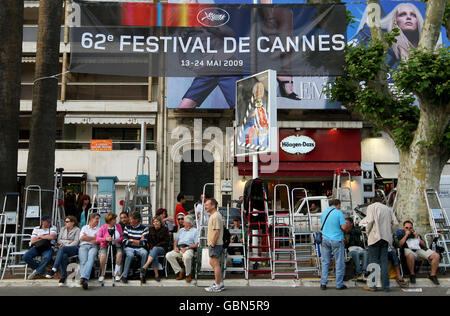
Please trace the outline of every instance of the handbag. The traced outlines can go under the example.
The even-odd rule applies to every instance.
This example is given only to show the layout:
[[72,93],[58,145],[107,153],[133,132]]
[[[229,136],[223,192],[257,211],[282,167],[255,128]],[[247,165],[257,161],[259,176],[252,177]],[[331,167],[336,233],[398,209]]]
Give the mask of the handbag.
[[322,242],[322,231],[325,224],[327,220],[329,215],[330,215],[332,211],[336,209],[337,208],[334,208],[330,210],[330,211],[327,215],[324,221],[324,222],[321,227],[321,231],[319,232],[315,232],[314,235],[314,240],[316,244],[321,244]]
[[38,252],[42,254],[44,252],[50,249],[51,249],[51,242],[50,240],[42,239],[33,244],[33,246]]

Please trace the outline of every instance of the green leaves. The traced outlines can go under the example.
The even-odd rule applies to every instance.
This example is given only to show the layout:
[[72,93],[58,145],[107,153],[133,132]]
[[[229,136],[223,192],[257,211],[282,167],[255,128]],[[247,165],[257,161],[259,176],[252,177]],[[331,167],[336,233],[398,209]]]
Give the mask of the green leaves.
[[450,51],[449,47],[439,49],[434,52],[426,52],[417,50],[413,50],[406,62],[402,61],[399,66],[397,71],[393,75],[394,80],[399,88],[403,89],[405,93],[412,93],[417,95],[424,99],[429,103],[437,106],[448,107],[450,100]]

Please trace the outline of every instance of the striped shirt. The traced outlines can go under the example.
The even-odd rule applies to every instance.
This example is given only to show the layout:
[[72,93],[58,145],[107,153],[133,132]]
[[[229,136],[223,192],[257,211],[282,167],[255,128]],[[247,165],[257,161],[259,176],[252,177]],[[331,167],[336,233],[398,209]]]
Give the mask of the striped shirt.
[[[57,228],[54,226],[50,226],[52,227],[44,229],[40,226],[38,226],[33,229],[31,237],[32,239],[41,236],[43,236],[51,234],[57,236]],[[52,246],[55,245],[56,241],[56,238],[52,240],[51,241]],[[31,241],[30,244],[31,246]]]
[[[141,224],[137,225],[139,226],[134,227],[130,225],[125,227],[124,233],[123,236],[123,243],[125,247],[136,248],[147,248],[147,242],[148,228]],[[139,246],[136,246],[132,244],[133,239],[134,240],[138,240],[139,242]]]

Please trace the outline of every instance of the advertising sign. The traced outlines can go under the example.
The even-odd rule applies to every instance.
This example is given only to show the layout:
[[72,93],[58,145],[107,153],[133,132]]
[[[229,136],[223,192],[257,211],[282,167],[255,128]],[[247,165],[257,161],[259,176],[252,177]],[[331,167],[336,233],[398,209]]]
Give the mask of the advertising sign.
[[93,151],[112,151],[113,145],[112,140],[91,140],[90,145],[90,150]]
[[182,77],[215,76],[219,75],[240,76],[257,73],[266,69],[274,69],[281,75],[338,75],[342,73],[346,40],[345,27],[342,22],[345,18],[345,6],[341,4],[308,5],[304,4],[280,5],[222,4],[199,4],[112,2],[75,1],[81,12],[79,26],[71,26],[71,72],[137,76]]
[[268,153],[277,151],[277,117],[277,113],[275,100],[276,72],[272,70],[268,70],[263,72],[241,80],[236,82],[236,119],[235,156],[244,156],[259,153]]

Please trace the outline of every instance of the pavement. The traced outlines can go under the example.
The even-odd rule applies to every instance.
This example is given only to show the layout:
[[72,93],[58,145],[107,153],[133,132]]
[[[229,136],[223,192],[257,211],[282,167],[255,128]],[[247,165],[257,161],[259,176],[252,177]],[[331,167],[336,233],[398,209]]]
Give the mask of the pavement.
[[[226,287],[235,288],[261,287],[278,288],[320,288],[320,278],[304,278],[299,280],[285,279],[278,279],[274,280],[268,279],[226,279],[224,283]],[[163,288],[194,288],[206,287],[212,284],[212,279],[200,279],[196,282],[194,279],[190,284],[183,281],[179,281],[172,279],[164,279],[160,282],[157,282],[151,278],[142,286],[138,280],[131,280],[126,284],[118,282],[114,282],[114,287],[118,288],[130,288],[134,287],[143,288],[150,288],[154,287]],[[58,279],[49,280],[45,279],[30,280],[16,279],[5,279],[0,282],[0,289],[18,287],[22,288],[31,287],[38,287],[42,288],[51,287],[58,287]],[[412,291],[417,291],[417,289],[432,288],[450,289],[450,278],[439,277],[440,286],[436,286],[429,280],[425,278],[417,278],[416,284],[409,287]],[[366,284],[364,283],[351,280],[344,283],[350,289],[356,289],[360,290]],[[79,282],[75,280],[68,280],[65,287],[70,288],[80,287]],[[101,283],[94,279],[88,282],[91,288],[102,287]],[[107,278],[104,283],[103,287],[112,287],[113,281]],[[400,289],[395,280],[390,280],[391,289]],[[328,286],[329,290],[335,288],[335,282],[331,277]]]

